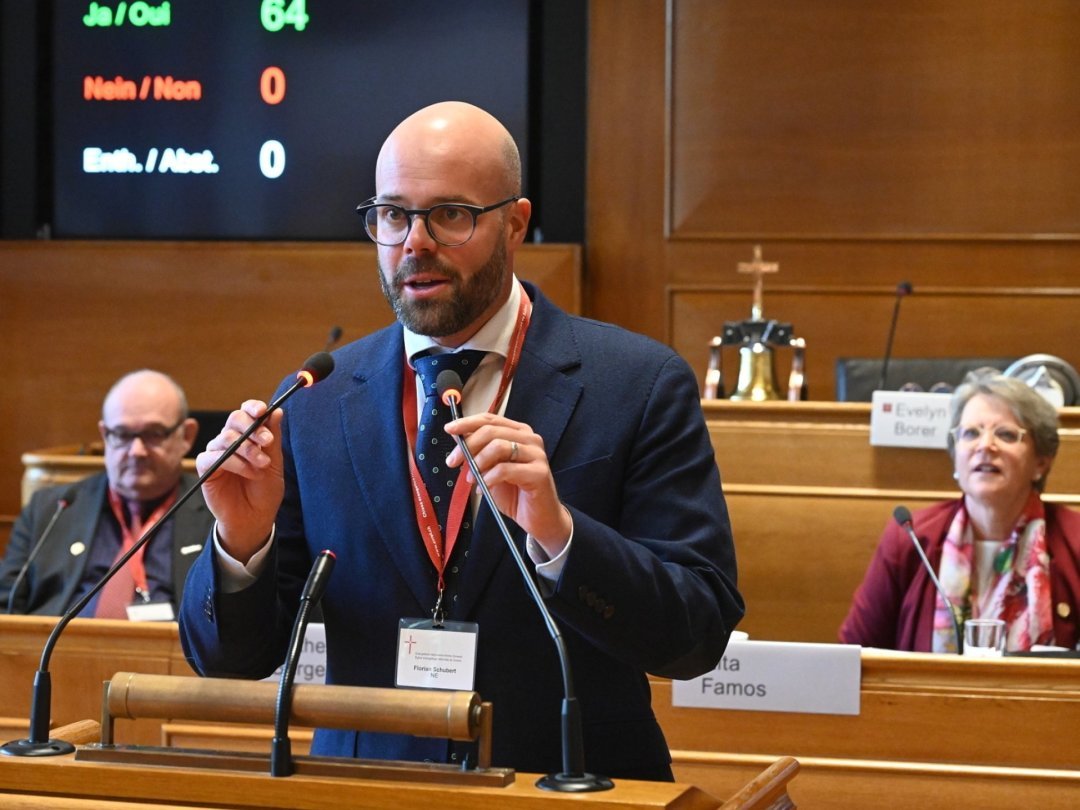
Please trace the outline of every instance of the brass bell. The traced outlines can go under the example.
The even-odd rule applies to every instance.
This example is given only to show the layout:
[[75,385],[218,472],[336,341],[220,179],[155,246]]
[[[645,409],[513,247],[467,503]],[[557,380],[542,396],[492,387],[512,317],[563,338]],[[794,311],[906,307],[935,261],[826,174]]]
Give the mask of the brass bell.
[[736,389],[729,399],[736,401],[748,400],[755,401],[778,400],[780,395],[776,385],[772,349],[763,342],[754,342],[739,348],[740,363]]
[[[735,401],[762,401],[786,399],[795,401],[808,399],[805,379],[805,339],[794,337],[792,324],[765,319],[763,313],[763,274],[777,272],[779,265],[762,261],[760,246],[755,246],[753,262],[739,264],[739,272],[752,274],[756,277],[750,320],[725,323],[722,335],[713,337],[710,343],[710,357],[703,387],[703,399],[724,398],[723,363],[722,348],[726,346],[739,346],[739,371],[735,390],[729,398]],[[776,381],[773,349],[778,346],[789,346],[794,350],[786,394],[782,395]]]

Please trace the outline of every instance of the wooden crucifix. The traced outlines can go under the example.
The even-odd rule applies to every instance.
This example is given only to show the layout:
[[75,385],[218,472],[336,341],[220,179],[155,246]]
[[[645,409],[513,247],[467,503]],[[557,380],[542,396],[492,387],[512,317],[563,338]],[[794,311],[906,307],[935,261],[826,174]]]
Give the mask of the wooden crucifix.
[[753,320],[758,321],[763,320],[763,278],[765,274],[777,273],[779,269],[778,263],[762,261],[762,250],[760,245],[754,245],[753,261],[738,263],[737,268],[738,272],[754,275],[754,285],[752,309],[751,316]]

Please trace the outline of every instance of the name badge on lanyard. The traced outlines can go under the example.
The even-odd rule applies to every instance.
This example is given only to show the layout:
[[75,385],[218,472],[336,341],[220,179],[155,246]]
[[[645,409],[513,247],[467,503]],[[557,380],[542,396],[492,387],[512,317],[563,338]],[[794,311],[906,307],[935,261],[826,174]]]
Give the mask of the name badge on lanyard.
[[470,691],[474,690],[478,631],[478,624],[472,622],[444,621],[437,625],[430,619],[404,618],[399,621],[396,679],[396,687],[406,687]]

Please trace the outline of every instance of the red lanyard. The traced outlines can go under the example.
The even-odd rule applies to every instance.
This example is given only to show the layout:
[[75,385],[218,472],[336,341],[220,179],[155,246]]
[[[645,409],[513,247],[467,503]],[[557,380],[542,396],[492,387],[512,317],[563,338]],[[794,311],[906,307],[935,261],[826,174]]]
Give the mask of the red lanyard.
[[[143,535],[143,526],[153,526],[175,502],[177,495],[176,490],[156,507],[147,520],[143,522],[136,506],[132,509],[130,526],[126,519],[120,497],[110,486],[108,492],[109,503],[120,529],[122,542],[117,558],[128,551]],[[144,561],[146,547],[142,546],[127,563],[137,591],[146,601],[150,600]]]
[[[417,468],[414,453],[417,431],[417,400],[415,376],[406,359],[403,387],[403,419],[409,450],[410,482],[419,531],[430,560],[438,573],[439,599],[445,587],[444,574],[446,563],[453,551],[472,489],[464,485],[466,467],[462,465],[453,493],[447,519],[446,538],[442,536],[429,494]],[[521,288],[521,300],[498,390],[488,410],[495,413],[504,397],[518,365],[526,332],[531,318],[532,306],[525,289]]]

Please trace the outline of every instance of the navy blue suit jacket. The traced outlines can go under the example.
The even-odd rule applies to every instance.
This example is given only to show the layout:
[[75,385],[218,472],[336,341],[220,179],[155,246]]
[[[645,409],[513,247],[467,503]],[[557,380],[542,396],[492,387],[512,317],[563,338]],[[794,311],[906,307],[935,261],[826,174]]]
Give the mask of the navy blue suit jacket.
[[[567,315],[527,284],[535,308],[505,416],[529,424],[543,438],[561,499],[569,507],[574,523],[573,545],[558,583],[545,589],[547,605],[562,629],[582,710],[587,768],[592,772],[627,778],[671,779],[669,751],[651,709],[647,672],[679,678],[693,677],[715,666],[742,611],[727,511],[694,377],[686,363],[666,346],[613,326]],[[328,647],[328,683],[393,687],[399,618],[431,616],[437,577],[420,541],[407,478],[407,444],[401,420],[404,359],[401,327],[396,324],[337,350],[334,374],[287,402],[284,432],[287,495],[278,516],[272,562],[258,582],[238,594],[219,593],[212,549],[193,565],[180,617],[181,639],[192,666],[206,675],[267,676],[283,659],[299,595],[315,553],[329,547],[338,559],[322,603]],[[563,690],[556,649],[487,507],[482,505],[468,549],[456,549],[447,578],[448,618],[479,623],[476,692],[494,704],[493,764],[533,772],[560,771],[560,708]],[[460,762],[462,746],[442,740],[319,730],[312,752],[326,755]],[[524,531],[510,524],[519,547],[524,548]]]

